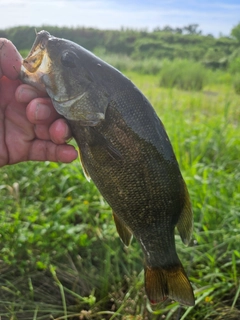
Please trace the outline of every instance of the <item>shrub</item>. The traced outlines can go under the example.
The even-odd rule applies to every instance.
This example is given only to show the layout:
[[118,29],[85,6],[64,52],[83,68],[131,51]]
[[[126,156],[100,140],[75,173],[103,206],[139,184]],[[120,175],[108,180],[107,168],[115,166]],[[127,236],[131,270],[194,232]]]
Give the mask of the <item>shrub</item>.
[[160,85],[164,87],[176,87],[180,89],[187,90],[199,91],[203,88],[206,78],[207,70],[201,64],[192,61],[184,60],[176,60],[172,62],[167,61],[163,64],[162,68],[161,73]]
[[150,58],[152,59],[145,59],[133,61],[134,62],[132,66],[131,70],[137,72],[141,74],[158,74],[161,70],[162,66],[162,62],[160,59],[154,58]]
[[97,51],[96,49],[95,54],[105,61],[119,70],[123,72],[124,71],[132,71],[137,72],[143,74],[158,74],[160,71],[162,67],[162,62],[161,60],[156,58],[144,59],[134,59],[126,55],[120,54],[116,54],[108,53],[107,52],[99,49]]

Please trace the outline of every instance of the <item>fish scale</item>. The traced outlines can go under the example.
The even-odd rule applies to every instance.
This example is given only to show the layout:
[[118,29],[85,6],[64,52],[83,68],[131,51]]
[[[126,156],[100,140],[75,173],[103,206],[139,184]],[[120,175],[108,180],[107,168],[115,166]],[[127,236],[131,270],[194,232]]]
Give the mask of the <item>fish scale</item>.
[[47,31],[41,31],[37,36],[30,53],[23,63],[21,78],[23,82],[30,84],[40,89],[44,87],[51,98],[55,109],[67,119],[73,135],[79,147],[82,165],[87,178],[91,178],[101,193],[113,210],[113,214],[118,233],[125,245],[130,245],[132,234],[141,245],[145,258],[145,286],[147,295],[151,302],[155,303],[164,300],[168,297],[186,305],[194,305],[193,290],[176,252],[174,230],[176,225],[184,243],[188,243],[190,239],[192,230],[192,213],[189,195],[170,142],[163,125],[150,103],[131,81],[124,76],[117,70],[98,58],[82,47],[70,41],[53,37]]

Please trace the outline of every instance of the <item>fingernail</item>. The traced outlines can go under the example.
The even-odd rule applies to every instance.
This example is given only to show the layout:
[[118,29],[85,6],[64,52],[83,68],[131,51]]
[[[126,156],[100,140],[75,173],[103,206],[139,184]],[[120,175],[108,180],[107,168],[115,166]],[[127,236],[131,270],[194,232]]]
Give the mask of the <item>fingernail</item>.
[[51,113],[51,112],[50,108],[46,105],[44,104],[38,103],[36,107],[35,115],[35,119],[38,120],[44,120],[48,119]]

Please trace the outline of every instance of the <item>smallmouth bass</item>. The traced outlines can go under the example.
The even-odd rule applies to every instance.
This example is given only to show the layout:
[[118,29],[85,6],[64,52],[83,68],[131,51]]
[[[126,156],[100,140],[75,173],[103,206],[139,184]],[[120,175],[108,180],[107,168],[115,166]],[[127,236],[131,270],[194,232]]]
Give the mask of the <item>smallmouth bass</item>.
[[151,303],[157,303],[168,297],[177,301],[182,304],[192,306],[195,302],[192,288],[182,265],[176,253],[174,231],[176,225],[183,242],[187,245],[191,238],[193,223],[191,205],[186,185],[183,179],[169,139],[163,125],[150,103],[131,81],[117,70],[80,46],[70,41],[54,37],[44,30],[38,33],[28,57],[24,59],[21,74],[21,80],[41,90],[46,90],[51,99],[56,110],[67,119],[73,135],[79,147],[80,158],[86,178],[91,178],[112,209],[114,219],[118,233],[124,244],[128,247],[133,234],[140,244],[145,257],[145,285],[146,293]]

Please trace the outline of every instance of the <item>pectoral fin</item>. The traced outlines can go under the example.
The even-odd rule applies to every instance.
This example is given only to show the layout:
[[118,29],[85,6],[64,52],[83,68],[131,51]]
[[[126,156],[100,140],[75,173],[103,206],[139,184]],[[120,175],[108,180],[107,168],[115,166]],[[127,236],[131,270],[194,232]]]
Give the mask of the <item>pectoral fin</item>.
[[113,212],[113,215],[116,226],[116,228],[121,239],[123,243],[127,246],[129,246],[131,242],[132,237],[132,233],[131,232],[120,218]]
[[96,130],[95,131],[95,127],[90,127],[91,133],[93,134],[94,138],[94,144],[91,145],[95,145],[100,146],[106,149],[108,153],[113,159],[118,161],[122,160],[122,156],[120,152],[115,148],[114,147],[107,139]]
[[182,211],[179,219],[177,224],[177,228],[184,244],[189,244],[189,242],[190,242],[193,229],[193,218],[191,205],[189,196],[187,188],[185,184],[185,204]]

